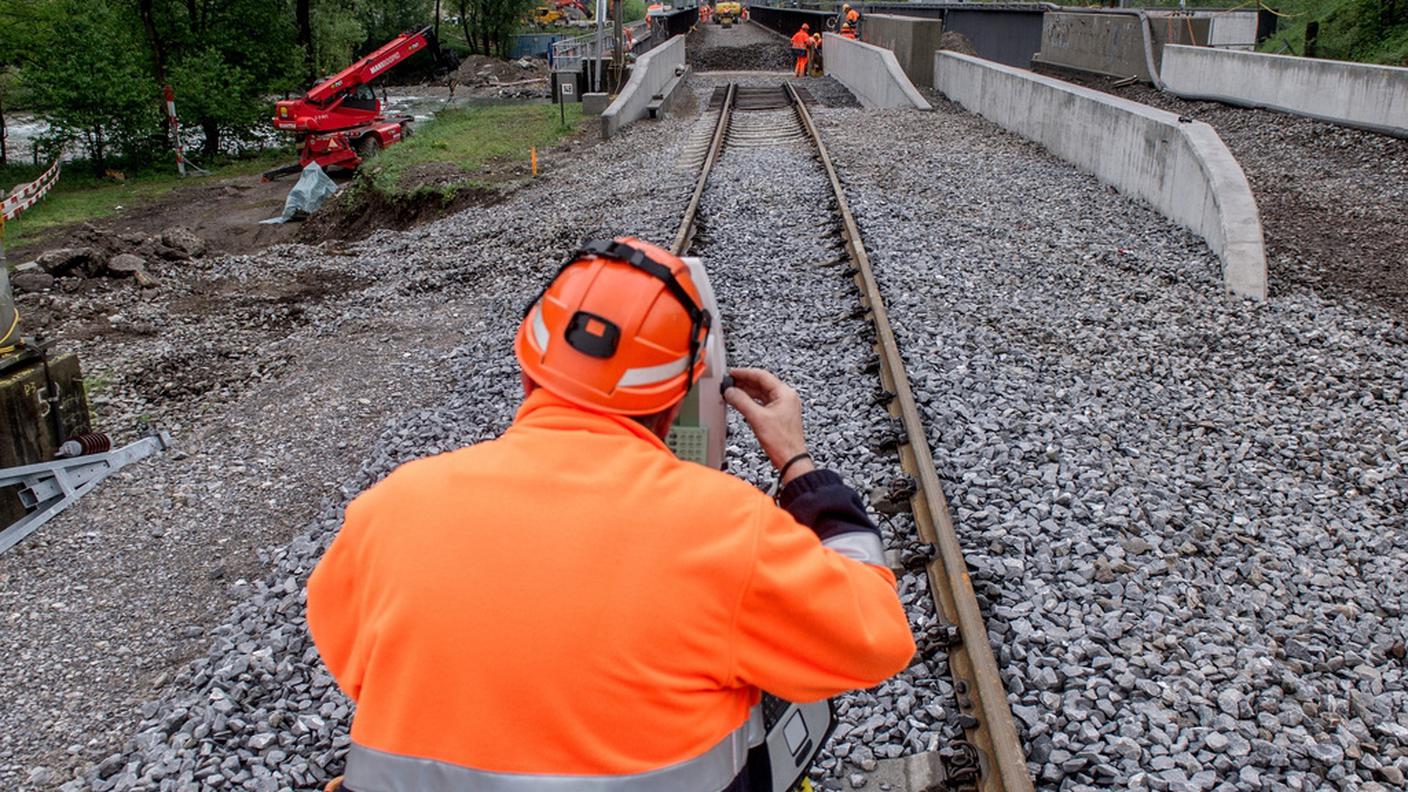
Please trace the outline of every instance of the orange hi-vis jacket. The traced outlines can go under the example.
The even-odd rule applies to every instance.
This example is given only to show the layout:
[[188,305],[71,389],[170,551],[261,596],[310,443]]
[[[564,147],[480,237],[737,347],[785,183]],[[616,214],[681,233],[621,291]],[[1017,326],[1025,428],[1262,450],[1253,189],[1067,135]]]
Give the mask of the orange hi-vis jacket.
[[800,49],[805,50],[810,42],[810,34],[799,29],[791,38],[791,45],[793,49]]
[[718,792],[740,773],[747,754],[746,720],[762,689],[797,702],[820,700],[846,690],[873,686],[905,667],[915,647],[878,539],[855,494],[830,471],[813,471],[788,484],[783,505],[820,525],[855,507],[865,525],[811,530],[747,482],[677,458],[648,429],[624,417],[590,413],[538,388],[524,402],[513,425],[498,439],[404,465],[348,505],[343,527],[308,581],[308,623],[325,664],[356,707],[345,783],[354,792],[521,790]]

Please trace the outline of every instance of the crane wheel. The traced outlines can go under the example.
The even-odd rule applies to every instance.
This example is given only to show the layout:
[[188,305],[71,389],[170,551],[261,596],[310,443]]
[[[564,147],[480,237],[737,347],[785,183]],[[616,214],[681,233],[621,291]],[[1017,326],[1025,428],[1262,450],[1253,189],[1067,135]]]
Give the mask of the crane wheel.
[[382,151],[382,146],[378,138],[374,135],[366,135],[357,141],[355,149],[360,159],[367,161],[377,156]]

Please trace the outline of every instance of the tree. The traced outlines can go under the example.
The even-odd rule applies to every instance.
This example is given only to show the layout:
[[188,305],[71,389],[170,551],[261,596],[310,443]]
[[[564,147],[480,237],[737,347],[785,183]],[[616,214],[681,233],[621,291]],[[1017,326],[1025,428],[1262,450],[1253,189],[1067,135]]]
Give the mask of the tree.
[[534,0],[458,0],[458,8],[463,32],[472,52],[504,57],[508,55],[514,35],[522,19],[534,7]]
[[203,156],[210,158],[218,154],[223,136],[244,136],[266,123],[273,110],[266,97],[298,87],[300,73],[306,72],[298,41],[297,29],[284,0],[155,0],[158,33],[153,39],[166,42],[169,79],[175,91],[180,115],[203,130]]
[[316,63],[311,10],[312,0],[295,0],[295,22],[297,30],[297,40],[302,50],[304,71],[303,72],[304,81],[310,84],[317,78]]
[[45,56],[33,59],[23,67],[22,83],[29,92],[38,116],[50,124],[51,132],[46,142],[56,152],[74,141],[82,146],[97,173],[105,172],[109,156],[116,150],[125,153],[133,151],[148,139],[157,124],[156,103],[152,101],[153,89],[141,37],[129,23],[133,21],[111,0],[60,0],[56,5],[64,12],[46,29],[35,32],[38,48]]

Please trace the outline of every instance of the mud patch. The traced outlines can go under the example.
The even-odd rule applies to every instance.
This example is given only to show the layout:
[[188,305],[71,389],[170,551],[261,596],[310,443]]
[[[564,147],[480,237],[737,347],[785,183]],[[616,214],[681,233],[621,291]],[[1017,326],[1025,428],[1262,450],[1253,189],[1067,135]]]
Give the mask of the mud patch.
[[435,178],[448,178],[448,174],[428,177],[427,188],[409,193],[390,195],[367,187],[340,192],[305,223],[297,236],[299,242],[314,243],[330,240],[354,241],[363,239],[378,230],[387,229],[402,231],[472,207],[495,205],[503,200],[510,191],[490,188],[463,186],[464,172],[458,168],[444,163],[426,163],[427,167],[442,166],[456,171],[459,187],[442,190],[434,188]]
[[52,249],[74,246],[81,235],[94,229],[113,235],[136,234],[155,235],[172,226],[185,226],[208,242],[211,255],[250,253],[278,243],[291,241],[299,229],[296,224],[260,225],[258,221],[279,215],[294,181],[290,179],[262,183],[258,174],[210,181],[198,181],[203,177],[192,177],[192,183],[178,188],[158,200],[129,207],[112,216],[70,226],[57,227],[36,240],[7,251],[12,262],[24,262]]

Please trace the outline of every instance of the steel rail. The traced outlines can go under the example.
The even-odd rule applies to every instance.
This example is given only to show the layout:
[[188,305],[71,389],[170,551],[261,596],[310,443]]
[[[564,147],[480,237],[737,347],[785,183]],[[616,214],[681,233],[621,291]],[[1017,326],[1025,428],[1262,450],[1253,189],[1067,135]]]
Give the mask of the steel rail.
[[789,82],[786,89],[830,180],[857,282],[876,331],[876,348],[881,361],[882,383],[893,396],[888,410],[901,419],[908,440],[900,446],[901,466],[916,479],[917,487],[910,504],[922,540],[937,547],[938,555],[926,565],[931,591],[941,616],[958,628],[961,641],[949,648],[949,663],[960,709],[975,718],[977,724],[964,730],[969,741],[981,751],[984,761],[978,787],[985,792],[1029,792],[1033,786],[982,615],[969,576],[967,566],[934,465],[921,415],[916,405],[902,357],[858,227],[851,212],[841,182],[824,143],[806,107]]
[[[887,410],[901,419],[906,437],[899,449],[902,468],[916,480],[916,491],[909,500],[921,540],[937,549],[937,555],[925,567],[935,605],[945,622],[957,628],[959,640],[946,648],[960,711],[972,718],[964,729],[966,738],[980,753],[979,791],[986,792],[1031,792],[1033,787],[980,609],[968,573],[967,566],[934,465],[923,423],[870,261],[838,175],[824,143],[802,99],[791,84],[785,84],[787,96],[831,183],[855,280],[875,331],[882,385],[891,397]],[[737,85],[730,84],[694,191],[674,241],[673,252],[682,256],[691,243],[700,202],[713,166],[722,152],[734,108]]]
[[676,255],[684,255],[692,240],[699,205],[711,171],[723,148],[723,142],[727,132],[737,91],[737,85],[731,82],[719,111],[719,115],[706,158],[703,164],[693,193],[675,237],[671,250]]

